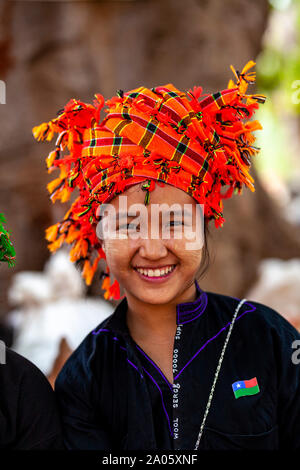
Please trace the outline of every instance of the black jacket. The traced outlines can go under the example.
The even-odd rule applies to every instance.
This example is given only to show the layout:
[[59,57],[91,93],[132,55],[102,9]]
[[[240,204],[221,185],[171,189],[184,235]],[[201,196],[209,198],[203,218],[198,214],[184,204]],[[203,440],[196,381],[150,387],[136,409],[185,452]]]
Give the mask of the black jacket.
[[48,381],[41,371],[32,363],[28,360],[10,349],[6,348],[4,361],[2,360],[0,366],[0,449],[3,450],[46,450],[63,449],[63,443],[61,433],[61,428],[56,405],[54,393]]
[[[240,300],[234,297],[203,291],[195,281],[198,294],[196,302],[177,304],[177,330],[174,341],[173,363],[174,385],[170,384],[162,372],[131,338],[126,323],[127,299],[123,299],[116,308],[113,314],[88,335],[67,361],[57,379],[55,387],[62,419],[65,444],[68,449],[127,450],[147,450],[164,449],[193,450],[195,445],[222,348],[235,310]],[[247,301],[240,309],[227,347],[204,430],[199,449],[300,449],[300,367],[295,349],[295,340],[300,340],[300,334],[276,311],[258,302]],[[254,379],[258,382],[259,392],[249,396],[235,397],[232,384],[239,381]]]

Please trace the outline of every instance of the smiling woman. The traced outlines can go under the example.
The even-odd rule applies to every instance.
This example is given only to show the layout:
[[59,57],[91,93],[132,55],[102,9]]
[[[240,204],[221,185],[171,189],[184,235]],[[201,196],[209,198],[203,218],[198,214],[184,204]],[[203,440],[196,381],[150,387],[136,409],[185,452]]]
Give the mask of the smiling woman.
[[[183,191],[170,185],[155,186],[151,194],[151,202],[148,206],[147,217],[142,220],[138,232],[131,231],[128,222],[133,217],[116,222],[116,235],[124,235],[104,239],[102,247],[106,255],[106,260],[111,273],[123,288],[127,301],[127,323],[132,337],[151,358],[156,358],[156,362],[172,383],[172,364],[173,340],[176,329],[176,305],[185,302],[194,302],[197,296],[196,286],[194,281],[201,263],[203,243],[200,236],[203,224],[199,225],[199,219],[196,218],[197,204],[193,198]],[[131,208],[137,204],[143,207],[144,195],[141,182],[122,192],[123,196],[117,196],[110,202],[113,208],[118,211],[120,197],[126,197],[128,207]],[[176,216],[169,210],[169,217],[161,216],[159,225],[153,210],[154,206],[169,207],[182,207],[182,215],[186,215],[188,206],[190,211],[190,217],[179,217],[178,210]],[[187,234],[197,234],[199,242],[194,250],[187,249],[188,241]],[[143,223],[148,227],[144,237],[133,237],[133,233],[140,234]],[[164,237],[160,236],[164,225],[169,227]],[[155,238],[149,236],[149,231]]]
[[[235,189],[239,195],[244,185],[254,192],[253,179],[249,173],[252,156],[257,153],[253,131],[262,127],[254,120],[245,122],[264,101],[263,96],[246,94],[248,85],[254,82],[255,72],[249,72],[254,64],[251,60],[240,73],[233,69],[237,83],[230,81],[227,90],[203,96],[200,86],[183,93],[170,84],[149,89],[144,86],[125,93],[121,91],[107,103],[106,117],[100,123],[100,112],[105,100],[99,94],[93,106],[72,99],[57,118],[34,129],[36,138],[51,139],[55,132],[59,133],[56,150],[47,157],[49,172],[58,166],[62,174],[48,185],[52,200],[67,201],[76,186],[80,194],[62,220],[47,230],[50,249],[54,251],[64,242],[72,244],[71,260],[83,262],[83,277],[90,284],[100,259],[107,261],[102,286],[105,298],[122,299],[111,316],[95,328],[67,360],[55,383],[55,388],[63,425],[65,446],[69,449],[123,450],[190,449],[300,449],[300,370],[291,360],[291,345],[300,335],[279,313],[262,304],[202,290],[198,282],[208,266],[207,233],[210,220],[218,228],[223,226],[223,200],[232,196]],[[71,154],[64,157],[60,153],[66,146]],[[246,389],[243,393],[236,393],[236,387]],[[220,190],[228,184],[226,192]]]
[[[143,206],[144,196],[140,182],[138,184],[124,191],[121,196],[116,196],[111,202],[112,207],[118,210],[120,197],[126,197],[128,207],[131,208],[137,204],[145,208],[146,213],[138,225],[131,217],[116,221],[116,237],[108,237],[103,240],[103,249],[106,255],[106,260],[112,274],[123,288],[131,306],[131,298],[142,298],[144,303],[168,305],[172,300],[183,301],[194,300],[196,292],[194,283],[194,279],[201,263],[202,253],[202,244],[200,240],[196,249],[189,250],[186,246],[190,240],[186,236],[195,233],[200,238],[202,226],[196,227],[196,201],[183,191],[170,185],[156,186],[151,195],[151,203],[147,208]],[[182,208],[182,214],[184,214],[184,207],[190,206],[192,210],[192,218],[175,216],[169,211],[169,217],[162,216],[159,223],[152,208],[162,206],[169,208],[175,205]],[[176,267],[167,275],[163,271],[160,276],[160,270],[169,267]],[[155,289],[155,298],[152,297]]]
[[[151,203],[148,207],[144,205],[143,183],[137,183],[124,191],[121,196],[115,196],[110,205],[104,205],[110,216],[99,215],[100,220],[96,232],[102,243],[102,249],[106,254],[106,258],[111,274],[124,289],[126,284],[122,279],[122,267],[126,259],[133,258],[128,267],[140,274],[140,278],[151,282],[159,283],[169,279],[174,269],[181,264],[179,259],[176,260],[176,253],[184,259],[192,260],[193,272],[186,273],[190,279],[195,278],[199,281],[209,267],[209,253],[207,243],[207,234],[209,234],[209,226],[203,222],[203,209],[193,198],[183,191],[167,184],[156,185],[151,198]],[[124,199],[131,210],[118,211],[118,207],[123,207]],[[153,252],[147,262],[143,261],[144,257],[149,257],[149,249]],[[191,244],[191,238],[196,239],[196,243]],[[184,271],[179,271],[179,277],[184,275]],[[150,236],[151,231],[151,243],[146,241]],[[127,271],[127,275],[131,276],[133,272]],[[153,239],[161,240],[153,244]]]

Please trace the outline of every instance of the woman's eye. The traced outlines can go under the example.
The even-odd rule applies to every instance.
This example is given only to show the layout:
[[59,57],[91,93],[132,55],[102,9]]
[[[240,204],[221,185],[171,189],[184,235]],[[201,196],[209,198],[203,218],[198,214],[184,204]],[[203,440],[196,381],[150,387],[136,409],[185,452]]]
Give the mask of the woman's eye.
[[[118,230],[124,230],[122,229],[133,230],[138,230],[136,229],[140,226],[131,223],[127,223],[129,224],[124,224],[119,227]],[[182,221],[170,221],[170,225],[173,226],[185,225],[184,224],[184,222]]]
[[170,221],[170,224],[183,225],[185,224],[181,221]]
[[128,224],[124,224],[118,228],[120,229],[118,230],[123,229],[135,229],[139,226],[130,223]]

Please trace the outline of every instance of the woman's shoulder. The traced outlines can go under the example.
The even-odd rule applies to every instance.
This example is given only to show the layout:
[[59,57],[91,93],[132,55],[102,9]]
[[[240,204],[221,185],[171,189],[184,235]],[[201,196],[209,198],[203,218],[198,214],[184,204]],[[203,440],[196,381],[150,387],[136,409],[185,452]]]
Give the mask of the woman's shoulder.
[[[262,329],[272,330],[282,336],[293,337],[296,339],[300,339],[300,332],[284,317],[283,312],[280,312],[269,306],[260,302],[246,298],[238,313],[237,318],[243,317],[243,323],[247,327],[253,328],[258,327]],[[243,298],[234,297],[229,295],[208,291],[206,291],[208,299],[208,307],[221,312],[230,322],[236,309]]]
[[1,349],[1,364],[3,364],[0,377],[1,381],[6,380],[11,382],[15,388],[17,384],[22,384],[22,386],[34,383],[42,387],[51,391],[51,387],[48,381],[45,376],[42,372],[35,364],[25,357],[21,355],[12,349],[7,347]]

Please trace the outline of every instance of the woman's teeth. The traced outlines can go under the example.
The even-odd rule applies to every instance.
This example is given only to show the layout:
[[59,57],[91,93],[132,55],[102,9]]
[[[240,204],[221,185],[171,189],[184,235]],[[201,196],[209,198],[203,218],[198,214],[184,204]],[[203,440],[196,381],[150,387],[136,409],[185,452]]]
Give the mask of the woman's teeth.
[[142,274],[147,276],[150,277],[160,277],[164,275],[166,275],[172,271],[173,271],[176,265],[174,265],[169,267],[161,269],[154,269],[156,270],[150,269],[136,268],[136,270]]

